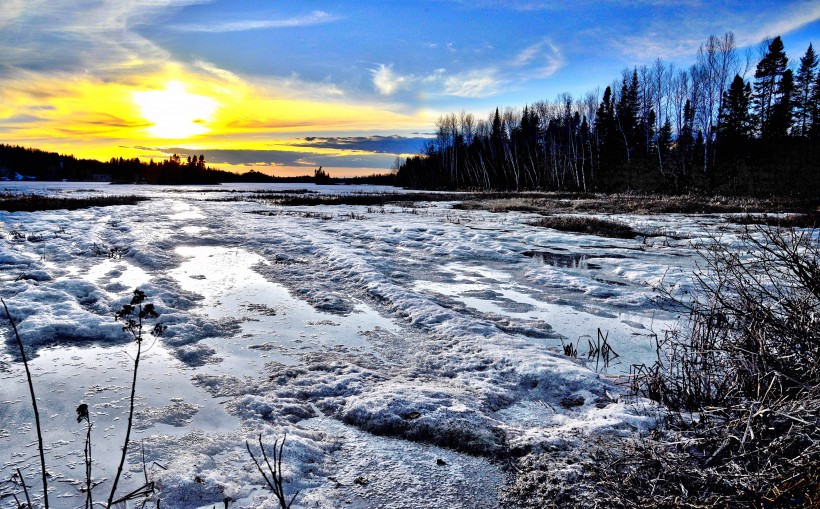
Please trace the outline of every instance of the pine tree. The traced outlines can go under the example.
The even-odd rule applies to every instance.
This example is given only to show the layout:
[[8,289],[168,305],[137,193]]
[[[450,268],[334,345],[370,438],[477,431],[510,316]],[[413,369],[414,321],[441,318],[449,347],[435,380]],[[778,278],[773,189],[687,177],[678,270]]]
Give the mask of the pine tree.
[[616,148],[622,143],[618,141],[620,137],[616,123],[615,114],[615,104],[612,95],[612,89],[608,86],[605,90],[602,101],[596,113],[595,126],[595,135],[600,144],[599,157],[599,168],[604,171],[599,172],[600,180],[604,188],[606,188],[606,179],[611,176],[611,171],[615,164],[616,160]]
[[612,94],[611,87],[606,87],[602,101],[596,113],[595,126],[595,132],[599,139],[604,141],[608,138],[609,132],[614,123],[614,114],[612,102]]
[[691,106],[691,102],[688,98],[684,104],[683,117],[683,125],[680,127],[677,138],[677,147],[676,151],[682,173],[686,175],[690,169],[691,157],[693,151],[694,137],[694,127],[695,109]]
[[725,142],[734,143],[750,138],[752,133],[752,120],[749,110],[752,92],[749,84],[745,82],[740,76],[736,75],[728,90],[724,93],[718,120],[718,139]]
[[642,123],[642,132],[644,133],[645,141],[645,149],[647,153],[651,152],[654,146],[655,141],[655,131],[654,127],[656,122],[656,114],[654,109],[650,109],[647,118]]
[[788,61],[781,38],[778,36],[769,44],[767,52],[758,64],[755,73],[754,100],[754,107],[760,132],[762,138],[766,139],[771,137],[771,125],[773,109],[778,100],[779,84],[787,67]]
[[804,137],[808,135],[812,118],[813,109],[816,108],[816,102],[812,103],[813,89],[817,75],[816,70],[818,63],[818,58],[811,43],[810,43],[805,54],[801,59],[799,68],[795,77],[795,125],[796,135]]
[[770,138],[783,138],[788,136],[794,120],[794,102],[793,98],[794,88],[794,80],[792,70],[785,70],[777,88],[776,101],[772,108],[770,127]]
[[812,88],[811,97],[809,101],[810,116],[811,120],[811,125],[809,129],[809,137],[813,139],[820,139],[820,73],[817,73],[816,79]]

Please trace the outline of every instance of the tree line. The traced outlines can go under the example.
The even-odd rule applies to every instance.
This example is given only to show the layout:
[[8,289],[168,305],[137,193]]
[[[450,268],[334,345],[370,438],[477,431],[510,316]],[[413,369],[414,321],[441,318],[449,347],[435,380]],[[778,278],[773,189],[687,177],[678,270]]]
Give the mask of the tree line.
[[390,173],[344,178],[333,177],[320,167],[311,175],[284,177],[268,175],[253,169],[241,174],[208,167],[204,154],[183,156],[174,153],[164,160],[144,162],[137,158],[113,157],[107,162],[90,159],[79,159],[73,156],[19,146],[0,144],[0,177],[15,179],[15,172],[25,179],[87,181],[98,180],[121,184],[129,183],[169,185],[189,184],[250,183],[295,183],[396,185],[396,173]]
[[635,191],[669,193],[700,193],[746,195],[820,195],[820,80],[818,58],[811,44],[797,65],[791,67],[780,36],[761,44],[758,64],[749,52],[742,56],[730,31],[722,36],[710,36],[698,51],[695,64],[684,70],[657,58],[653,64],[625,70],[601,95],[599,89],[578,99],[565,92],[552,101],[540,101],[522,108],[496,108],[485,121],[466,113],[442,115],[436,123],[436,136],[427,143],[422,153],[406,159],[399,167],[397,182],[407,187],[444,189],[553,190],[608,192]]

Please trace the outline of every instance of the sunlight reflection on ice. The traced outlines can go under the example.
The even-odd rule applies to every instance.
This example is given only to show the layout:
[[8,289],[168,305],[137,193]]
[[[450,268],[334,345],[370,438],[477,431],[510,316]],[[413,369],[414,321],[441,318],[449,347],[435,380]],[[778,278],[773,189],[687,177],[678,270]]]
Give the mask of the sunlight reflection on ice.
[[339,316],[317,311],[305,301],[294,298],[284,286],[266,280],[252,268],[256,265],[269,263],[263,258],[244,249],[207,246],[181,246],[175,252],[189,259],[171,273],[183,289],[194,292],[204,297],[202,312],[215,319],[242,318],[242,332],[238,337],[205,339],[202,343],[215,349],[223,360],[218,369],[228,372],[249,368],[260,369],[270,360],[293,365],[302,353],[328,347],[341,351],[348,349],[369,351],[371,348],[363,333],[378,328],[395,331],[401,330],[396,324],[378,314],[373,308],[359,301],[355,305],[354,312],[346,316]]
[[130,289],[139,287],[149,282],[150,278],[149,274],[141,268],[130,264],[121,259],[104,259],[90,268],[83,278],[92,282],[99,282],[103,279],[107,279],[102,283],[119,283]]
[[[48,445],[46,459],[50,473],[56,481],[71,482],[82,475],[78,467],[83,458],[75,452],[82,447],[83,425],[76,423],[76,407],[81,401],[89,404],[93,429],[94,465],[95,475],[103,476],[116,470],[125,429],[135,347],[130,344],[113,348],[97,346],[64,346],[43,350],[29,362],[40,403],[44,434]],[[226,413],[223,405],[213,405],[213,398],[203,390],[192,385],[185,368],[160,342],[151,340],[141,359],[137,384],[136,425],[131,439],[138,442],[145,436],[145,448],[151,448],[151,434],[182,436],[193,428],[210,432],[233,431],[239,427],[239,419]],[[19,365],[0,374],[4,400],[0,414],[0,422],[20,431],[30,429],[33,419],[25,378]],[[147,421],[140,417],[146,409],[166,407],[175,400],[182,400],[198,408],[189,424],[180,426]],[[5,464],[4,468],[14,463],[25,471],[37,463],[30,459],[29,441],[20,441],[14,432],[7,436],[0,434],[0,449],[9,453],[7,457],[18,458]],[[103,493],[107,488],[103,486],[96,489]],[[54,507],[66,507],[58,501]]]

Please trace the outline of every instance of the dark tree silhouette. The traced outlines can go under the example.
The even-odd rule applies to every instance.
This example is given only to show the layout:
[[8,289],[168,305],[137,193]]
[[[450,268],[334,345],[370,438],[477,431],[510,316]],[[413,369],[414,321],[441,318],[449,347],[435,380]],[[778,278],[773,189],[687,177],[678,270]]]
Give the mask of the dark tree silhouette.
[[788,67],[789,62],[780,36],[770,41],[755,71],[753,84],[744,80],[734,52],[734,38],[730,32],[721,37],[711,36],[698,52],[697,63],[687,71],[674,71],[658,59],[652,67],[643,66],[624,71],[614,86],[605,87],[602,97],[592,92],[583,100],[575,100],[568,94],[560,94],[555,101],[541,101],[525,106],[521,112],[511,108],[495,108],[485,121],[474,122],[463,114],[443,115],[437,123],[437,134],[420,155],[408,159],[398,168],[398,184],[418,188],[516,190],[524,189],[614,192],[627,191],[820,197],[820,109],[820,74],[816,71],[818,59],[810,45],[795,75]]

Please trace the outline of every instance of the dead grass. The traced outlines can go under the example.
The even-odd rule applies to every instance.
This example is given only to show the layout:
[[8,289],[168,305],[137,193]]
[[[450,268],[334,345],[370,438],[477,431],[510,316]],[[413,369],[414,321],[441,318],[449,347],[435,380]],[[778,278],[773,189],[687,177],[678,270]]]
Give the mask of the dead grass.
[[790,228],[815,228],[820,227],[820,212],[816,211],[811,213],[779,215],[757,214],[747,214],[729,217],[728,221],[732,223],[746,225],[762,225],[783,227]]
[[528,224],[535,226],[550,228],[561,231],[581,233],[613,238],[633,239],[640,234],[635,231],[627,224],[617,221],[586,216],[548,216]]
[[664,303],[688,313],[689,321],[658,340],[658,360],[653,366],[639,366],[633,372],[633,394],[656,400],[663,408],[663,429],[639,438],[608,436],[590,440],[573,450],[550,450],[525,456],[519,463],[515,479],[507,491],[507,504],[512,507],[747,507],[759,508],[820,507],[820,293],[820,238],[817,231],[751,225],[731,248],[717,241],[700,246],[705,268],[696,274],[695,289],[685,301],[675,300],[668,290],[661,289]]
[[669,213],[758,213],[807,212],[816,210],[817,202],[804,200],[800,201],[776,198],[764,199],[729,197],[708,197],[692,195],[678,196],[622,194],[607,195],[603,194],[565,193],[520,193],[522,194],[486,199],[479,197],[475,199],[467,198],[455,207],[467,210],[486,210],[495,212],[526,211],[543,213],[578,212],[648,214]]
[[149,198],[130,195],[116,196],[104,196],[81,198],[69,198],[35,195],[26,195],[5,193],[0,195],[0,210],[11,212],[29,212],[47,210],[74,210],[92,207],[99,207],[119,205],[133,205],[149,199]]

